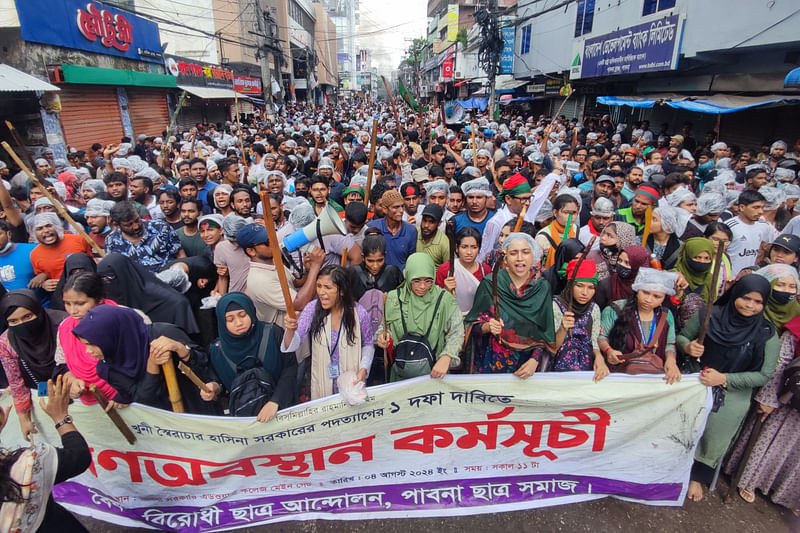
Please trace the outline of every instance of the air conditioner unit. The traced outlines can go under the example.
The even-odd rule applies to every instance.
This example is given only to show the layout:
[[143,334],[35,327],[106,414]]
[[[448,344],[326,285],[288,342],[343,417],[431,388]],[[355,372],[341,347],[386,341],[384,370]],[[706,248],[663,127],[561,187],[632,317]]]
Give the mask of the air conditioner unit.
[[463,77],[461,72],[456,71],[454,75],[456,79],[459,79]]

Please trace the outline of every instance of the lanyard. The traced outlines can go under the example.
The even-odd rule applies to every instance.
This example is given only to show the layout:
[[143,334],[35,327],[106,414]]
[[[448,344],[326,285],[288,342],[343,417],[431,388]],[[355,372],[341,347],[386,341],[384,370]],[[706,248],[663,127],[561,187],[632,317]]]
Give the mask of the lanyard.
[[658,317],[658,313],[654,311],[650,329],[649,335],[646,340],[644,334],[642,327],[642,323],[637,308],[636,313],[637,325],[642,341],[645,345],[649,344],[654,334],[657,322]]
[[[333,355],[336,350],[338,350],[338,345],[341,337],[342,329],[342,325],[340,321],[340,326],[337,332],[337,337],[336,341],[331,349],[330,343],[326,334],[325,336],[326,344],[328,348],[331,360],[333,359]],[[323,334],[325,329],[323,324]],[[332,330],[331,335],[332,337]]]

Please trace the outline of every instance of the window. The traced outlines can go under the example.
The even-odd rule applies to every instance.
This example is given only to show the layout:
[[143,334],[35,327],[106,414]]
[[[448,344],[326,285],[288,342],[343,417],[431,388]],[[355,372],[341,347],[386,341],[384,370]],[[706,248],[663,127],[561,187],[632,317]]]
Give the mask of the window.
[[521,37],[520,55],[526,54],[530,52],[531,29],[531,25],[528,25],[522,28]]
[[595,0],[579,0],[577,3],[577,10],[574,36],[577,37],[592,32],[593,17],[595,6]]
[[676,1],[674,0],[644,0],[642,16],[650,15],[656,12],[674,8]]

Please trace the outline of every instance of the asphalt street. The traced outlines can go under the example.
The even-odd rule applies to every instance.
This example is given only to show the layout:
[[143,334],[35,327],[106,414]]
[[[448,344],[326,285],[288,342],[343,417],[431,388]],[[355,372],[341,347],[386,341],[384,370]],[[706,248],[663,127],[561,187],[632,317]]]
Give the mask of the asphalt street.
[[[252,533],[376,533],[466,533],[541,532],[597,533],[614,532],[704,533],[800,533],[800,520],[785,508],[774,505],[759,494],[754,504],[748,504],[736,495],[727,503],[723,503],[722,497],[728,489],[725,481],[721,481],[716,492],[708,494],[701,503],[687,502],[682,508],[649,506],[608,498],[590,502],[557,506],[541,509],[512,512],[440,518],[346,521],[322,520],[284,522],[237,530]],[[153,530],[125,528],[85,518],[84,523],[92,533],[114,533],[122,531],[141,532]]]

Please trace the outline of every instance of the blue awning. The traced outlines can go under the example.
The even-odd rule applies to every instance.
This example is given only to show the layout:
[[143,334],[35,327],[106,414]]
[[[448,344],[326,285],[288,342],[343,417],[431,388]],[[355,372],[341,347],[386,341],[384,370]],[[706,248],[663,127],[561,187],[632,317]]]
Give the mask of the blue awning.
[[466,109],[478,109],[484,112],[488,105],[488,97],[480,98],[474,97],[466,100],[457,100],[457,103]]
[[597,97],[597,103],[612,106],[625,106],[637,108],[651,108],[657,103],[678,109],[707,114],[727,114],[757,107],[762,107],[782,105],[800,104],[800,96],[796,97],[774,94],[758,96],[743,96],[719,94],[715,95],[694,97],[675,94],[662,94],[643,97],[630,96],[626,97],[602,96]]
[[796,88],[800,87],[800,67],[792,70],[787,74],[784,80],[784,88]]

